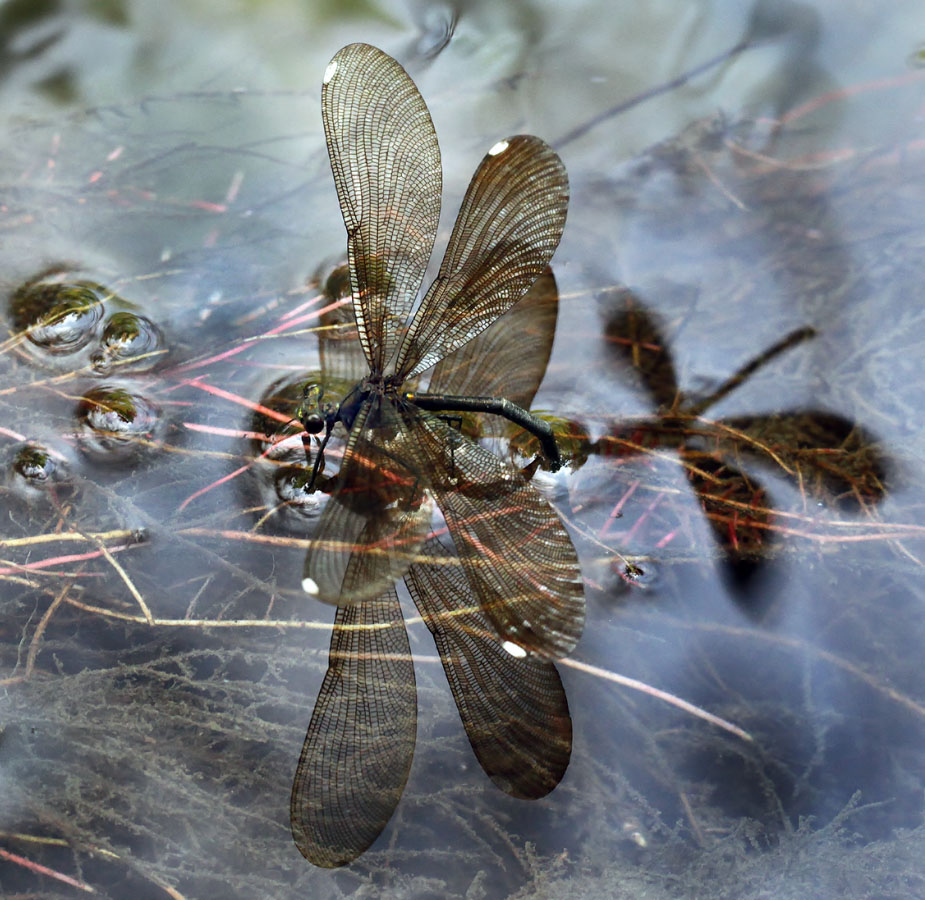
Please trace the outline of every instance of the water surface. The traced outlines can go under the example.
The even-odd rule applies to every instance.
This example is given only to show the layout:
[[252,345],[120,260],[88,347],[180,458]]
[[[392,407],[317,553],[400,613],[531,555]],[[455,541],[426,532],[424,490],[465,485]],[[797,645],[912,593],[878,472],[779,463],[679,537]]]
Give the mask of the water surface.
[[[91,284],[102,293],[97,324],[67,320],[57,351],[20,338],[3,343],[0,446],[5,455],[0,596],[0,849],[94,887],[101,896],[515,898],[570,896],[918,897],[923,775],[921,396],[922,46],[925,24],[916,3],[842,3],[458,4],[265,4],[135,3],[6,3],[0,10],[0,110],[5,124],[0,179],[0,275],[8,336],[21,333],[22,289],[37,281]],[[561,297],[556,345],[534,408],[555,415],[573,466],[543,482],[574,535],[586,581],[589,625],[570,666],[561,666],[576,732],[572,763],[560,787],[535,804],[504,796],[473,759],[424,626],[410,625],[419,689],[419,741],[409,784],[394,820],[366,856],[336,873],[311,868],[290,841],[287,810],[292,775],[326,662],[332,610],[307,604],[298,584],[317,509],[267,513],[277,483],[255,464],[255,414],[243,404],[319,366],[312,330],[262,339],[307,299],[343,254],[344,236],[321,134],[318,87],[328,58],[352,40],[371,41],[403,61],[431,107],[444,158],[446,229],[480,156],[503,135],[534,132],[558,147],[573,187],[569,220],[554,266]],[[123,366],[102,331],[115,313],[150,322],[155,335],[143,360]],[[0,863],[2,892],[54,897],[79,890],[5,857]],[[750,742],[606,676],[616,672],[677,695],[748,731]],[[144,437],[100,444],[91,426],[103,391]],[[766,360],[746,381],[706,403],[733,375],[791,333],[814,333]],[[691,80],[616,113],[615,108],[736,47],[740,51]]]

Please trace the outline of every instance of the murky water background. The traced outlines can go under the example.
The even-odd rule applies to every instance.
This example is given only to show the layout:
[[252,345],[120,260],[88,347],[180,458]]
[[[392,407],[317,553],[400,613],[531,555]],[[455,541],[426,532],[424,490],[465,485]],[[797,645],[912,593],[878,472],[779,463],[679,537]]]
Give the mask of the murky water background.
[[[264,4],[44,2],[0,4],[0,278],[7,325],[0,362],[0,447],[6,458],[0,532],[0,891],[7,896],[78,896],[79,889],[26,865],[41,865],[113,897],[710,897],[920,897],[925,703],[922,669],[922,245],[925,16],[917,3],[794,3]],[[410,625],[418,673],[420,732],[411,780],[395,817],[370,853],[338,873],[313,869],[291,844],[287,809],[293,772],[325,664],[332,611],[307,604],[297,585],[316,512],[310,504],[266,518],[278,483],[253,462],[257,419],[237,398],[258,401],[276,383],[318,368],[317,344],[311,332],[268,337],[343,255],[344,237],[321,134],[318,86],[329,56],[350,40],[372,41],[405,63],[431,108],[444,155],[446,228],[478,159],[502,135],[535,132],[558,147],[572,181],[569,224],[554,263],[561,299],[556,346],[536,405],[573,433],[574,467],[543,482],[574,533],[587,583],[588,627],[573,660],[594,670],[562,667],[576,732],[572,764],[562,784],[545,800],[527,804],[498,792],[475,764],[423,625]],[[94,323],[62,322],[68,353],[14,338],[30,308],[20,292],[36,278],[96,285],[105,300]],[[607,678],[617,672],[675,694],[747,730],[752,743]],[[809,327],[816,335],[779,353],[708,408],[697,404],[784,336]],[[608,110],[740,45],[742,51],[687,83],[609,117]],[[92,422],[110,408],[130,409],[144,440],[101,442]],[[145,361],[119,365],[127,320],[153,328]],[[656,375],[639,375],[648,348],[663,347]]]

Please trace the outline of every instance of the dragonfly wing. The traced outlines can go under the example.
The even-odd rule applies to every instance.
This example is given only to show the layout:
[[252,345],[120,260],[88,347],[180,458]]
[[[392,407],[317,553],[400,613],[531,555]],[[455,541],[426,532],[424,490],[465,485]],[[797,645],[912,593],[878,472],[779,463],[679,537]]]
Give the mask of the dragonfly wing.
[[521,134],[497,143],[483,159],[469,185],[436,280],[426,294],[401,344],[395,371],[405,377],[422,372],[484,330],[526,293],[545,269],[560,240],[565,221],[568,201],[568,182],[565,168],[556,153],[538,138]]
[[[399,801],[409,774],[416,736],[416,690],[409,644],[396,591],[391,587],[380,596],[358,606],[338,608],[329,653],[329,664],[305,739],[292,789],[290,811],[292,835],[301,853],[315,865],[332,868],[349,863],[365,851],[385,828]],[[351,577],[363,577],[357,569]]]
[[506,313],[476,337],[436,364],[428,386],[428,392],[464,396],[504,397],[525,409],[529,409],[545,373],[551,353],[558,315],[558,290],[552,270],[547,267],[527,293]]
[[406,572],[428,532],[433,512],[433,502],[428,480],[409,444],[412,439],[391,402],[378,396],[365,402],[356,415],[333,492],[318,523],[318,538],[312,542],[305,559],[302,586],[306,592],[325,602],[340,606],[358,603],[379,595]]
[[415,442],[430,475],[435,498],[446,520],[471,589],[500,639],[518,653],[518,648],[550,659],[566,656],[577,644],[585,620],[583,587],[576,551],[556,511],[519,472],[441,421],[412,409],[404,413],[414,417]]
[[318,334],[320,363],[324,381],[336,390],[340,390],[342,397],[369,372],[369,366],[359,342],[355,316],[351,305],[346,304],[324,312],[320,317]]
[[425,546],[424,561],[411,567],[406,582],[419,611],[433,636],[462,721],[477,760],[491,780],[506,793],[522,799],[536,799],[546,795],[560,782],[568,766],[571,752],[572,727],[564,688],[553,662],[533,656],[518,658],[504,650],[493,627],[472,591],[457,557],[449,553],[434,539]]
[[380,373],[392,354],[422,282],[431,255],[439,221],[442,181],[440,154],[432,121],[421,94],[403,68],[387,54],[367,44],[350,44],[336,54],[326,70],[322,90],[322,116],[334,180],[348,236],[348,260],[353,300],[360,340],[371,370]]

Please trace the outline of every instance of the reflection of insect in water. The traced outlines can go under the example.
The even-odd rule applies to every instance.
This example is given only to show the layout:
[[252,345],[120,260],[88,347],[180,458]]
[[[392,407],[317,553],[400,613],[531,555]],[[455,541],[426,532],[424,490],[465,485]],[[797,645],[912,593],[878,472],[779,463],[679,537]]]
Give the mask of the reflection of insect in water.
[[[758,369],[792,347],[817,335],[812,328],[801,328],[789,334],[740,369],[706,397],[695,398],[681,391],[668,343],[652,313],[627,289],[619,297],[625,308],[617,308],[607,321],[606,336],[620,368],[634,371],[658,414],[610,431],[585,451],[625,457],[665,448],[676,450],[683,463],[685,474],[699,498],[722,553],[726,573],[750,608],[754,600],[744,590],[772,553],[775,536],[773,513],[765,488],[745,463],[771,463],[811,496],[830,498],[841,506],[877,504],[884,496],[887,464],[872,435],[855,422],[827,410],[812,408],[779,411],[770,414],[729,417],[711,423],[703,414],[753,375]],[[626,573],[635,579],[639,567],[634,567]]]
[[[562,234],[567,206],[567,178],[559,157],[537,137],[517,135],[492,146],[471,180],[436,280],[410,315],[431,254],[439,220],[442,179],[439,149],[429,113],[412,80],[392,58],[367,44],[342,48],[325,71],[321,109],[335,183],[348,235],[348,262],[355,321],[368,372],[336,407],[317,394],[303,403],[302,422],[308,434],[325,433],[313,465],[312,482],[321,470],[323,449],[337,421],[349,431],[344,456],[305,563],[303,586],[307,592],[338,607],[327,671],[309,727],[292,791],[291,820],[294,839],[304,855],[317,865],[339,866],[359,856],[383,830],[398,802],[409,773],[416,732],[416,694],[409,646],[394,582],[402,576],[434,637],[460,714],[479,762],[496,784],[515,797],[535,798],[547,794],[563,776],[571,750],[571,724],[562,684],[551,660],[571,652],[583,626],[584,600],[576,553],[556,512],[520,473],[424,409],[500,413],[536,433],[554,468],[560,463],[549,427],[510,402],[471,396],[499,382],[490,368],[486,329],[535,285],[548,297],[551,275],[543,275]],[[404,382],[435,366],[429,395],[410,392]],[[449,532],[439,539],[431,523],[436,505]],[[456,367],[449,355],[469,354],[469,364]],[[470,396],[447,396],[464,388]]]

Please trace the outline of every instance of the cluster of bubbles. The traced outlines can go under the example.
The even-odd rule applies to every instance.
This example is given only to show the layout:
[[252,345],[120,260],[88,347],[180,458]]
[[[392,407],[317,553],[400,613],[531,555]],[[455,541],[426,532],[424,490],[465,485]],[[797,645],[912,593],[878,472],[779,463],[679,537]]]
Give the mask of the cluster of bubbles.
[[[103,463],[132,461],[146,448],[158,445],[163,426],[159,408],[132,383],[121,376],[149,372],[166,354],[162,332],[150,319],[128,308],[130,304],[102,285],[89,280],[69,279],[65,274],[52,270],[22,284],[9,297],[9,317],[15,348],[44,368],[99,377],[117,376],[118,381],[98,383],[84,392],[75,407],[77,446],[87,459]],[[36,441],[26,441],[13,448],[8,475],[12,487],[29,496],[61,479],[63,458]]]
[[162,333],[151,320],[134,312],[118,310],[103,318],[107,307],[127,305],[125,301],[101,285],[90,281],[57,281],[46,276],[28,282],[17,289],[10,299],[10,314],[13,326],[31,348],[40,362],[53,367],[58,362],[72,367],[84,363],[96,374],[105,375],[116,369],[138,373],[150,370],[164,353]]

